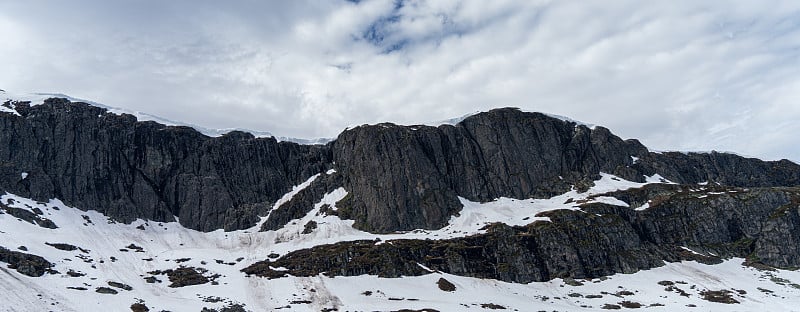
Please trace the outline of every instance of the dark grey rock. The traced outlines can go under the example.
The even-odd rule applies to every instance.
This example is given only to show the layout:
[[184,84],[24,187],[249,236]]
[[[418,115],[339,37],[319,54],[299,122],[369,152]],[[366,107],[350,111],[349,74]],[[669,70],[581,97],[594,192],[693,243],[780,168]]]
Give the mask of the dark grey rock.
[[313,210],[315,204],[319,202],[325,194],[329,193],[342,186],[341,176],[338,173],[328,174],[323,173],[304,189],[295,194],[290,200],[271,212],[266,221],[262,224],[261,229],[263,231],[279,229],[294,219],[298,219],[303,217]]
[[59,227],[51,220],[47,218],[42,217],[40,209],[38,214],[24,209],[19,208],[9,207],[1,203],[0,204],[0,211],[8,214],[15,217],[32,224],[35,224],[41,227],[51,229],[55,229]]
[[38,277],[44,275],[45,273],[49,273],[53,274],[57,272],[51,269],[54,265],[41,256],[15,251],[10,250],[1,246],[0,247],[0,262],[8,263],[8,267],[17,271],[22,274],[33,277]]
[[456,286],[449,281],[443,278],[441,278],[437,281],[437,285],[440,290],[444,291],[451,292],[456,290]]
[[[766,265],[787,268],[800,266],[797,247],[800,236],[800,205],[800,188],[753,188],[749,189],[717,188],[701,194],[690,192],[686,186],[650,186],[645,188],[618,192],[645,193],[621,198],[641,197],[650,201],[650,208],[639,212],[632,208],[605,204],[584,204],[581,211],[559,210],[542,213],[553,222],[539,221],[519,228],[495,223],[483,234],[447,240],[394,240],[379,245],[374,241],[345,242],[292,252],[278,259],[258,262],[243,270],[247,274],[276,278],[289,274],[297,276],[370,274],[386,277],[412,276],[431,273],[420,268],[418,264],[434,270],[465,276],[520,282],[544,281],[556,278],[591,278],[621,273],[630,273],[663,265],[664,261],[692,260],[707,263],[718,263],[725,257],[743,257]],[[285,267],[288,271],[275,272],[271,267]],[[702,254],[686,251],[681,247],[688,247]]]
[[80,249],[76,246],[70,244],[64,243],[53,243],[45,242],[45,244],[54,248],[65,251],[72,251]]
[[[217,275],[210,278],[203,275],[207,270],[202,268],[188,267],[181,266],[175,269],[161,270],[148,272],[149,274],[158,275],[167,275],[171,283],[169,287],[175,288],[196,285],[208,283],[219,276]],[[145,278],[148,283],[153,283],[146,278]]]
[[230,304],[223,307],[219,309],[215,309],[204,307],[201,312],[246,312],[245,305],[241,304],[235,303],[234,304]]
[[[736,186],[794,186],[800,184],[800,166],[788,161],[766,162],[723,153],[651,153],[636,140],[622,140],[603,127],[590,128],[537,113],[527,113],[511,108],[498,109],[468,117],[455,126],[399,126],[388,124],[358,127],[345,131],[329,145],[308,146],[256,137],[238,130],[217,138],[209,138],[188,127],[163,126],[154,122],[137,122],[132,115],[114,115],[101,108],[60,99],[49,99],[42,105],[14,104],[21,116],[0,112],[0,161],[0,189],[38,200],[58,198],[81,209],[94,209],[125,223],[140,218],[157,221],[172,221],[176,216],[184,226],[202,231],[243,229],[253,226],[284,193],[311,176],[335,167],[337,173],[319,180],[272,214],[261,229],[274,230],[307,213],[324,193],[342,185],[349,193],[337,206],[339,217],[355,220],[355,228],[379,233],[409,230],[441,228],[461,207],[458,196],[474,201],[488,201],[501,196],[515,198],[548,197],[565,192],[574,185],[580,190],[590,187],[600,172],[611,173],[633,181],[644,181],[644,176],[656,173],[681,184],[709,181]],[[20,176],[21,171],[29,174],[24,180]]]
[[130,291],[134,289],[130,286],[126,284],[118,282],[113,281],[109,281],[108,284],[110,286],[128,291]]
[[97,293],[106,294],[110,294],[114,295],[118,294],[118,291],[111,288],[105,287],[97,287],[96,290]]
[[143,303],[139,302],[138,302],[131,305],[130,308],[132,312],[148,312],[150,311],[148,307]]
[[147,283],[156,283],[156,282],[160,283],[161,281],[155,277],[153,276],[144,277],[144,278]]
[[625,141],[613,135],[605,128],[592,129],[537,113],[527,113],[508,108],[494,110],[469,117],[454,127],[447,125],[436,127],[420,126],[404,127],[388,124],[359,127],[343,132],[332,145],[336,168],[343,174],[345,187],[352,195],[342,202],[340,216],[356,220],[356,227],[375,232],[387,232],[420,228],[433,229],[442,227],[450,217],[461,209],[457,195],[473,201],[488,201],[502,196],[517,198],[548,197],[568,191],[572,185],[590,185],[600,172],[615,173],[635,181],[642,181],[643,177],[629,167],[634,163],[630,156],[643,157],[648,151],[636,140]]
[[717,183],[724,185],[745,187],[768,186],[795,186],[800,185],[800,166],[788,160],[772,161],[767,161],[719,152],[701,153],[663,152],[665,153],[647,153],[634,167],[637,171],[650,175],[656,172],[671,181],[684,184],[704,182]]
[[[81,103],[71,103],[64,99],[48,99],[44,105],[29,106],[18,102],[15,107],[22,116],[0,113],[0,159],[0,188],[19,195],[41,200],[56,198],[82,209],[94,209],[123,222],[130,222],[138,218],[160,221],[172,221],[177,216],[183,225],[193,229],[207,231],[223,228],[230,230],[252,227],[277,198],[311,175],[327,170],[330,162],[326,147],[320,146],[305,146],[287,142],[278,142],[273,138],[255,138],[249,134],[235,131],[217,138],[207,137],[188,127],[170,127],[151,122],[137,122],[134,116],[107,113],[105,109]],[[20,178],[21,171],[29,174],[24,180]]]
[[309,234],[313,232],[317,227],[318,225],[316,221],[312,220],[311,220],[304,225],[304,230],[300,233],[303,234]]
[[525,113],[513,108],[494,110],[469,117],[455,126],[446,125],[437,127],[418,126],[404,127],[388,124],[359,127],[343,132],[333,144],[333,156],[338,171],[343,175],[345,188],[351,193],[339,205],[341,217],[354,219],[357,228],[374,232],[388,232],[420,228],[433,229],[442,227],[451,216],[460,210],[459,196],[474,201],[485,202],[499,197],[526,198],[547,198],[567,191],[574,185],[580,190],[589,188],[600,172],[611,173],[632,181],[643,182],[645,177],[658,173],[670,180],[680,183],[695,183],[709,181],[735,186],[800,186],[800,166],[788,161],[768,162],[715,152],[707,154],[651,153],[636,140],[622,140],[603,127],[590,128],[537,113]]

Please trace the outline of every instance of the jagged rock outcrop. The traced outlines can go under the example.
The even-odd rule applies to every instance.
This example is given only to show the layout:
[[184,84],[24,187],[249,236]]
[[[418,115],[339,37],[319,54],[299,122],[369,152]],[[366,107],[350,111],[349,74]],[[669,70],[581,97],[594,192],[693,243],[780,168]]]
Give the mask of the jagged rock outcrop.
[[676,183],[696,183],[708,181],[724,185],[746,187],[795,186],[800,185],[800,166],[788,160],[772,161],[764,161],[753,158],[748,158],[732,154],[715,152],[701,153],[663,152],[665,153],[649,153],[633,166],[638,171],[649,175],[657,173]]
[[488,201],[501,196],[517,198],[548,197],[568,191],[572,185],[589,185],[599,172],[609,172],[638,181],[644,178],[629,167],[634,164],[631,156],[642,157],[648,152],[637,140],[624,141],[600,126],[595,129],[536,113],[525,113],[513,108],[494,110],[469,117],[455,126],[445,125],[437,127],[419,126],[405,127],[388,124],[359,127],[343,132],[333,144],[333,153],[337,169],[343,174],[345,187],[353,195],[339,205],[344,211],[340,215],[356,220],[356,227],[375,232],[386,232],[419,228],[441,228],[461,207],[457,195],[473,201]]
[[35,224],[41,227],[51,229],[55,229],[59,227],[51,220],[42,216],[43,212],[37,208],[33,209],[32,208],[33,212],[23,209],[19,208],[9,207],[0,202],[0,214],[6,213],[14,217],[32,224]]
[[794,186],[800,184],[800,166],[788,161],[768,162],[726,154],[651,153],[636,140],[622,140],[603,127],[592,128],[537,113],[527,113],[508,107],[474,115],[453,126],[400,126],[389,124],[362,126],[344,131],[333,143],[311,146],[260,138],[236,131],[212,139],[188,127],[165,126],[154,122],[137,122],[133,116],[108,113],[105,109],[62,99],[49,99],[43,105],[13,104],[18,114],[0,113],[0,189],[37,200],[56,198],[81,209],[93,209],[126,223],[138,218],[171,222],[176,216],[184,226],[202,231],[243,229],[253,226],[278,198],[312,175],[336,169],[335,182],[318,181],[270,216],[262,229],[276,229],[311,210],[326,192],[342,185],[349,194],[337,204],[339,217],[354,220],[358,229],[383,233],[421,228],[439,229],[462,208],[458,196],[474,201],[488,201],[501,196],[515,198],[550,197],[575,187],[586,190],[602,171],[633,181],[643,181],[645,175],[659,174],[678,183],[708,181],[737,186]]
[[[582,211],[559,210],[542,213],[553,222],[539,221],[519,228],[495,223],[483,234],[447,240],[393,240],[385,242],[367,241],[344,242],[292,252],[276,260],[258,262],[243,270],[247,274],[279,278],[284,275],[311,276],[319,274],[351,276],[365,274],[393,277],[428,274],[419,264],[431,269],[459,275],[519,282],[543,281],[559,277],[588,278],[635,271],[663,265],[663,261],[696,260],[714,263],[725,257],[746,257],[751,261],[779,267],[797,267],[800,263],[796,246],[800,235],[800,188],[766,188],[748,189],[718,188],[697,192],[686,186],[659,185],[614,193],[621,198],[640,199],[638,204],[631,202],[632,208],[596,203],[583,205]],[[633,209],[648,201],[650,208],[640,211]],[[687,247],[704,254],[697,254],[682,247]],[[279,267],[289,269],[284,271],[272,270]]]
[[0,246],[0,262],[7,263],[9,268],[17,271],[22,274],[33,277],[38,277],[48,273],[54,274],[58,272],[52,270],[54,265],[41,256],[21,252],[10,250],[4,247]]
[[222,228],[230,230],[253,226],[274,201],[309,176],[327,170],[331,161],[326,148],[277,141],[273,138],[255,138],[249,134],[235,131],[216,138],[207,137],[190,128],[165,126],[154,122],[137,122],[134,116],[109,114],[105,109],[81,103],[71,103],[63,99],[48,99],[44,105],[29,106],[24,103],[16,103],[15,108],[20,116],[0,112],[0,189],[39,200],[56,198],[82,209],[93,209],[124,222],[141,218],[159,221],[172,221],[176,216],[185,227],[206,231]]
[[461,207],[457,195],[470,200],[485,202],[499,197],[524,198],[545,198],[566,192],[574,185],[579,189],[589,188],[600,172],[610,173],[632,181],[644,182],[644,177],[658,173],[674,182],[691,183],[711,181],[734,186],[800,186],[800,166],[789,161],[767,162],[729,154],[651,153],[636,140],[622,140],[603,127],[591,128],[537,113],[526,113],[510,107],[470,116],[455,126],[445,125],[437,127],[419,126],[403,127],[390,124],[363,126],[343,132],[333,144],[333,155],[337,169],[343,174],[345,187],[351,194],[340,203],[340,216],[356,220],[355,227],[373,232],[387,232],[420,228],[429,229],[441,228]]
[[278,230],[294,219],[299,219],[303,217],[313,209],[315,204],[326,194],[331,192],[337,188],[341,187],[341,175],[334,173],[332,174],[321,174],[307,187],[301,190],[288,201],[276,209],[270,212],[269,217],[261,226],[261,231]]

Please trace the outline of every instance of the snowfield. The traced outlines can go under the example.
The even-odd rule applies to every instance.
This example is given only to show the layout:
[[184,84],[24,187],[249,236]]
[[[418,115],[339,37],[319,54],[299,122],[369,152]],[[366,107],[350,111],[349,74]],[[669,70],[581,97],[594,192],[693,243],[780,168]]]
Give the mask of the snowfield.
[[[271,279],[245,276],[240,270],[255,262],[296,250],[341,241],[379,238],[383,241],[397,238],[444,239],[481,233],[484,225],[495,221],[517,226],[548,219],[536,214],[553,209],[579,209],[574,202],[596,201],[623,206],[627,204],[613,197],[588,197],[615,190],[640,187],[646,184],[627,181],[609,174],[601,174],[601,179],[587,192],[572,191],[549,199],[522,200],[503,198],[485,204],[461,200],[465,208],[444,228],[436,231],[418,230],[401,233],[376,235],[354,229],[351,221],[319,213],[322,205],[334,205],[348,193],[342,187],[329,193],[305,216],[276,231],[258,232],[260,224],[248,230],[225,232],[221,230],[205,233],[184,228],[177,222],[162,223],[140,220],[127,224],[117,223],[94,211],[82,211],[54,199],[47,202],[38,202],[11,194],[0,195],[0,203],[33,212],[53,221],[59,228],[49,229],[16,218],[7,213],[0,214],[0,246],[41,256],[54,264],[58,273],[31,278],[0,264],[0,311],[128,311],[133,303],[143,303],[152,311],[201,311],[204,307],[217,309],[239,303],[250,311],[320,311],[324,309],[343,311],[392,311],[404,309],[435,309],[439,311],[486,311],[503,308],[507,311],[604,311],[608,308],[640,306],[647,311],[797,311],[800,301],[800,271],[761,271],[742,265],[743,259],[730,259],[719,265],[708,265],[692,262],[670,263],[656,269],[589,280],[560,280],[523,284],[457,276],[436,272],[424,276],[397,278],[379,278],[375,276],[338,277],[290,277]],[[171,288],[168,276],[153,271],[175,269],[181,266],[197,268],[209,283]],[[317,178],[319,173],[297,186],[274,204],[274,210]],[[727,304],[704,300],[710,293],[739,302]],[[454,291],[442,291],[436,284],[441,277],[456,286]],[[64,243],[76,246],[76,250],[62,250],[46,244]],[[305,224],[313,220],[319,225],[313,232],[304,234]],[[670,183],[659,176],[652,176],[647,183]],[[99,287],[112,288],[117,294],[96,293]],[[109,282],[130,286],[130,291]]]

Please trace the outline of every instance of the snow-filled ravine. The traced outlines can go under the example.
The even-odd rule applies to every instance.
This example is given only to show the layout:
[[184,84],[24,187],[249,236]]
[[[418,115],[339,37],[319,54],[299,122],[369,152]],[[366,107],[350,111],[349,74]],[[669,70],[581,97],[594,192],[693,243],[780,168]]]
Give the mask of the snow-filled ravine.
[[[708,265],[692,262],[670,263],[662,267],[633,274],[620,274],[600,279],[571,281],[556,280],[526,284],[511,283],[436,273],[416,277],[380,278],[373,276],[339,277],[289,277],[274,279],[247,276],[239,270],[255,262],[296,250],[333,242],[377,238],[384,240],[401,238],[444,239],[481,233],[484,226],[493,222],[520,225],[547,218],[535,216],[541,212],[556,209],[579,209],[574,202],[596,201],[623,206],[627,204],[615,198],[595,195],[615,190],[640,187],[646,184],[627,181],[609,174],[601,174],[601,179],[587,192],[572,191],[549,199],[520,200],[503,198],[487,203],[474,203],[461,198],[464,208],[445,228],[435,231],[419,230],[402,233],[377,235],[353,229],[351,221],[319,213],[323,205],[334,205],[348,193],[341,188],[325,195],[310,213],[277,231],[258,232],[259,225],[248,230],[204,233],[184,228],[177,222],[162,223],[140,220],[127,224],[115,223],[96,211],[83,211],[66,205],[56,199],[38,202],[11,194],[0,195],[0,202],[9,207],[24,209],[51,220],[58,228],[51,230],[6,214],[0,214],[0,247],[41,256],[53,263],[58,274],[29,277],[0,264],[0,311],[129,311],[132,303],[144,304],[151,311],[197,311],[239,304],[249,311],[333,311],[381,311],[434,309],[440,311],[485,311],[502,308],[508,311],[605,311],[604,307],[625,309],[640,306],[647,311],[794,311],[800,307],[800,271],[761,271],[742,265],[743,259],[730,259],[719,265]],[[195,267],[208,283],[172,288],[168,276],[157,272],[180,267]],[[319,176],[315,174],[276,202],[274,210]],[[452,284],[456,290],[444,291],[437,284],[441,277]],[[313,220],[318,226],[312,233],[303,234],[304,225]],[[74,245],[76,250],[61,250],[50,245],[59,243]],[[647,178],[647,183],[670,183],[659,176]],[[117,294],[97,293],[99,287],[112,290]]]

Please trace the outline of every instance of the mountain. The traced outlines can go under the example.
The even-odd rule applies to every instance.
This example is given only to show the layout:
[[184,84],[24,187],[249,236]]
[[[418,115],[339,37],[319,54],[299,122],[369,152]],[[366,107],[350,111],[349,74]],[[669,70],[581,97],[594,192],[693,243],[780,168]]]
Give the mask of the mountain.
[[[7,100],[0,108],[0,213],[0,261],[8,263],[0,282],[9,311],[78,310],[111,305],[118,309],[256,311],[284,308],[288,310],[459,310],[503,308],[525,311],[535,308],[565,311],[644,306],[657,310],[685,309],[688,305],[720,309],[794,308],[800,274],[789,270],[800,265],[800,166],[787,160],[765,161],[723,153],[652,152],[636,140],[622,140],[604,127],[581,124],[562,117],[503,108],[466,116],[448,124],[401,126],[387,123],[352,127],[325,144],[308,145],[235,131],[212,137],[186,126],[169,126],[65,98],[48,98],[41,103]],[[655,282],[638,276],[664,278]]]

